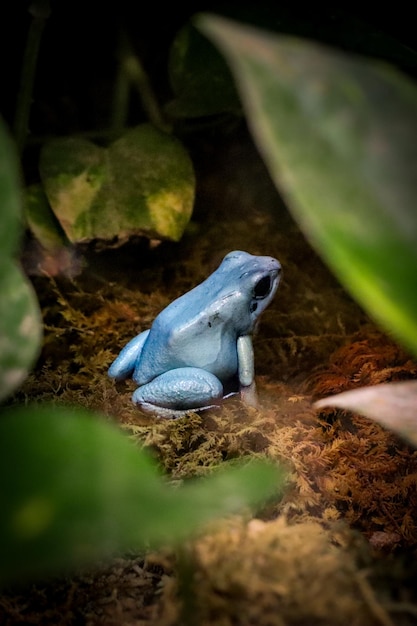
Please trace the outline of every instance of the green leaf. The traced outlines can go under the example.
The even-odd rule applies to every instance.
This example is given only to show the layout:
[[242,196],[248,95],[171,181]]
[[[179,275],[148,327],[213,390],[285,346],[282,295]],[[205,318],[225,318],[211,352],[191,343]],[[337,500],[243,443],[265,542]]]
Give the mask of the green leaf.
[[335,407],[359,413],[367,417],[398,434],[417,448],[417,381],[394,382],[387,383],[351,390],[317,401],[314,406],[321,408]]
[[417,354],[417,173],[417,90],[414,84],[394,69],[384,64],[346,55],[315,44],[289,37],[275,36],[219,18],[207,16],[199,19],[199,26],[223,51],[233,70],[254,137],[277,186],[285,195],[289,208],[309,239],[346,287],[376,321]]
[[42,246],[45,250],[53,252],[62,248],[68,245],[68,241],[62,228],[48,203],[44,190],[40,184],[35,184],[25,188],[24,205],[24,214],[29,228],[36,239]]
[[36,295],[31,285],[27,279],[11,260],[7,263],[3,260],[3,270],[0,275],[0,400],[4,399],[20,386],[27,376],[33,363],[39,352],[41,339],[41,317]]
[[0,209],[1,213],[0,226],[0,401],[7,397],[22,383],[39,352],[41,337],[41,317],[36,297],[30,283],[17,267],[12,257],[16,252],[21,226],[21,203],[17,160],[15,147],[7,134],[0,119]]
[[167,110],[170,115],[179,118],[191,118],[207,116],[228,112],[237,114],[241,114],[241,107],[232,76],[223,58],[212,44],[196,30],[193,25],[187,24],[177,35],[171,47],[169,61],[169,76],[175,99],[167,105]]
[[148,125],[141,125],[129,131],[108,148],[102,148],[87,140],[75,138],[57,139],[45,145],[41,153],[40,168],[43,185],[50,204],[69,240],[73,243],[82,243],[97,239],[108,241],[117,239],[120,244],[134,235],[179,241],[192,214],[194,198],[195,180],[192,163],[186,151],[178,140]]
[[0,119],[0,212],[1,217],[0,222],[0,272],[2,269],[2,263],[3,259],[9,259],[16,251],[19,240],[21,226],[20,189],[20,181],[18,173],[18,161],[15,147],[7,131],[1,118]]
[[200,528],[203,523],[216,516],[236,511],[245,506],[259,504],[272,494],[281,491],[284,478],[282,471],[265,463],[254,463],[174,488],[162,477],[155,462],[145,451],[137,449],[127,437],[114,426],[85,412],[43,405],[4,411],[0,420],[0,583],[38,578],[45,575],[60,574],[70,569],[89,564],[126,550],[139,550],[151,545],[175,545]]

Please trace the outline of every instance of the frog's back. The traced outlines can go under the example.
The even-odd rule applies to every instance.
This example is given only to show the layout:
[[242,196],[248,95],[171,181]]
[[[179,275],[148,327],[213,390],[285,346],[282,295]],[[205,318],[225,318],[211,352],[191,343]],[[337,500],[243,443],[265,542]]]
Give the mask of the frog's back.
[[233,298],[233,292],[218,288],[214,290],[208,279],[173,302],[156,317],[142,352],[141,358],[134,376],[135,381],[142,385],[163,372],[180,367],[200,367],[223,379],[233,376],[237,369],[236,336],[234,325],[225,313],[225,301]]
[[257,257],[241,251],[234,251],[225,256],[220,266],[202,283],[176,300],[160,313],[153,323],[133,375],[134,380],[140,385],[148,382],[160,374],[173,369],[183,367],[199,367],[212,373],[223,382],[237,373],[237,338],[242,335],[251,333],[258,317],[275,292],[278,283],[279,263],[271,257]]

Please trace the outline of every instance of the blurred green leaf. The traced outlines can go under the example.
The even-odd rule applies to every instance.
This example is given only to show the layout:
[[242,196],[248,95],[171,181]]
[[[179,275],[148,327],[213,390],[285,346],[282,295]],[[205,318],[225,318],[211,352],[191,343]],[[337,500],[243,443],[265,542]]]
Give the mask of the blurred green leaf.
[[212,16],[202,16],[198,22],[199,26],[223,51],[233,70],[253,134],[271,174],[304,232],[350,292],[379,323],[417,354],[417,175],[417,90],[414,84],[394,69],[384,64],[342,54],[309,42],[282,36],[276,36]]
[[41,319],[37,300],[30,283],[18,268],[13,258],[18,243],[21,227],[21,202],[17,160],[15,148],[0,119],[0,209],[1,213],[0,226],[0,401],[7,397],[23,382],[39,351],[41,338]]
[[41,317],[36,295],[31,285],[27,279],[11,260],[7,263],[3,259],[0,280],[0,402],[20,386],[27,376],[40,349],[41,335]]
[[145,124],[129,131],[107,149],[80,138],[68,138],[54,140],[44,146],[41,154],[40,169],[43,185],[51,207],[70,241],[74,243],[88,242],[95,239],[122,243],[134,235],[179,241],[191,216],[194,201],[195,179],[192,163],[185,149],[179,141],[149,125]]
[[2,270],[2,263],[3,259],[9,259],[16,252],[20,238],[21,220],[21,212],[20,181],[18,173],[18,161],[15,147],[4,125],[2,119],[0,119],[0,214],[0,273]]
[[232,76],[223,57],[211,43],[195,29],[194,25],[188,24],[179,31],[171,47],[169,61],[169,76],[175,99],[167,105],[167,112],[171,115],[178,118],[191,118],[209,116],[229,112],[241,115],[241,106]]
[[417,448],[417,381],[393,382],[350,390],[318,401],[314,404],[318,408],[324,408],[335,407],[359,413],[367,417],[398,434]]
[[85,412],[43,405],[4,411],[0,420],[0,577],[2,583],[62,573],[71,568],[82,566],[129,549],[139,550],[151,545],[175,545],[200,528],[203,523],[217,516],[262,503],[266,498],[281,491],[285,477],[283,471],[264,463],[254,462],[242,468],[236,468],[176,487],[170,486],[159,472],[156,464],[145,451],[137,449],[127,437],[114,426]]

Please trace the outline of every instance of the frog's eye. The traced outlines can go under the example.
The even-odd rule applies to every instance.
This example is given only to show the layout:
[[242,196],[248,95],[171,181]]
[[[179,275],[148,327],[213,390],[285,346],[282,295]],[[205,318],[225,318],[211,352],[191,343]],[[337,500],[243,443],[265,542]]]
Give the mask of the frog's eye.
[[263,299],[268,296],[271,291],[272,285],[271,277],[268,275],[261,278],[256,284],[254,288],[254,295],[255,299]]

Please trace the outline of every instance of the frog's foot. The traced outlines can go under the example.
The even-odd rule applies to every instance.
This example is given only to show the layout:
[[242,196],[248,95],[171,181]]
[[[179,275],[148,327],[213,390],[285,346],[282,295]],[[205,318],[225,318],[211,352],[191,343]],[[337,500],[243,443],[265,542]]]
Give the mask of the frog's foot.
[[125,346],[110,367],[108,371],[108,376],[118,381],[124,380],[130,376],[131,376],[139,359],[145,342],[149,334],[149,330],[146,330],[135,337]]
[[241,401],[246,405],[254,407],[258,407],[258,399],[255,382],[254,381],[248,386],[242,386],[240,389],[240,393]]
[[148,383],[140,387],[134,392],[132,400],[144,410],[153,412],[162,417],[179,417],[194,411],[199,411],[219,406],[223,398],[223,386],[219,379],[211,373],[199,368],[188,367],[171,370],[160,375]]

